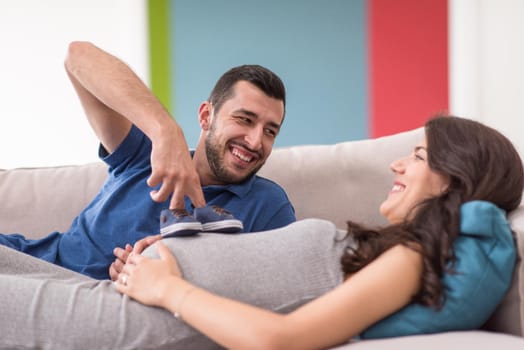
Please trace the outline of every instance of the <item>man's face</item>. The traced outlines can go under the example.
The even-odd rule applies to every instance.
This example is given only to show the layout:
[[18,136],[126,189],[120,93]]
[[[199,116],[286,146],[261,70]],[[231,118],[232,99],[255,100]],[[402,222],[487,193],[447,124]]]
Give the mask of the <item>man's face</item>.
[[272,150],[273,145],[283,120],[284,106],[282,101],[269,97],[254,85],[245,81],[239,81],[233,86],[234,92],[231,98],[223,103],[217,113],[212,104],[208,103],[210,123],[205,140],[205,149],[211,172],[212,179],[206,182],[217,184],[237,183],[256,173],[266,161]]

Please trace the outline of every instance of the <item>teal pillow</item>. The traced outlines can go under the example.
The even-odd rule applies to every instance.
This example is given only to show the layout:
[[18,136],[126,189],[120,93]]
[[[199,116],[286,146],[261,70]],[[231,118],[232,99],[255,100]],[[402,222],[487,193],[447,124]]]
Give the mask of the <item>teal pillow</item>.
[[446,295],[446,302],[439,311],[417,304],[410,304],[397,312],[373,325],[361,334],[360,338],[380,338],[461,330],[468,330],[480,328],[494,311],[510,286],[516,259],[515,246],[511,230],[505,216],[505,212],[490,202],[482,201],[471,201],[463,204],[461,208],[461,221],[460,234],[454,245],[455,252],[457,259],[455,265],[456,274],[445,274],[442,280]]

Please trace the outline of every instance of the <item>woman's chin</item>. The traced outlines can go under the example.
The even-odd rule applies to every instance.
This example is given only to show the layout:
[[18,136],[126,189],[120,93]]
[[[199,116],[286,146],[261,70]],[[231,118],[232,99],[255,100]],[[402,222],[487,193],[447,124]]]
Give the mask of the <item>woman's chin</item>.
[[397,224],[401,222],[402,220],[397,218],[394,214],[392,210],[385,205],[381,205],[379,209],[380,214],[384,217],[385,217],[387,221],[391,224]]
[[379,211],[382,216],[389,220],[388,215],[388,211],[389,211],[387,207],[387,201],[383,201],[385,202],[382,202],[379,208]]

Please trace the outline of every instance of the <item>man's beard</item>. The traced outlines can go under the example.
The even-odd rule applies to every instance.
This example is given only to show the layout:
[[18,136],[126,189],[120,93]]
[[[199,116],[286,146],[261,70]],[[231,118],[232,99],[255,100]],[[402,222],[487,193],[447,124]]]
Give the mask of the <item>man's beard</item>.
[[238,183],[242,182],[259,171],[263,164],[261,164],[246,175],[240,178],[229,172],[224,164],[223,152],[226,145],[220,145],[215,136],[215,128],[213,122],[205,141],[205,147],[207,159],[211,170],[214,175],[217,182],[225,184],[232,183]]

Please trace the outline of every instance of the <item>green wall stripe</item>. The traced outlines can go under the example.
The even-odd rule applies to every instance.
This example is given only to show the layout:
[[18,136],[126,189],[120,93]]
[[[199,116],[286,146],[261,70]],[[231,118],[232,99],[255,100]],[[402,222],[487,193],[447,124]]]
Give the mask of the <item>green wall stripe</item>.
[[168,111],[172,112],[170,86],[170,52],[169,23],[169,0],[148,0],[149,45],[150,65],[150,71],[151,87],[154,93]]

